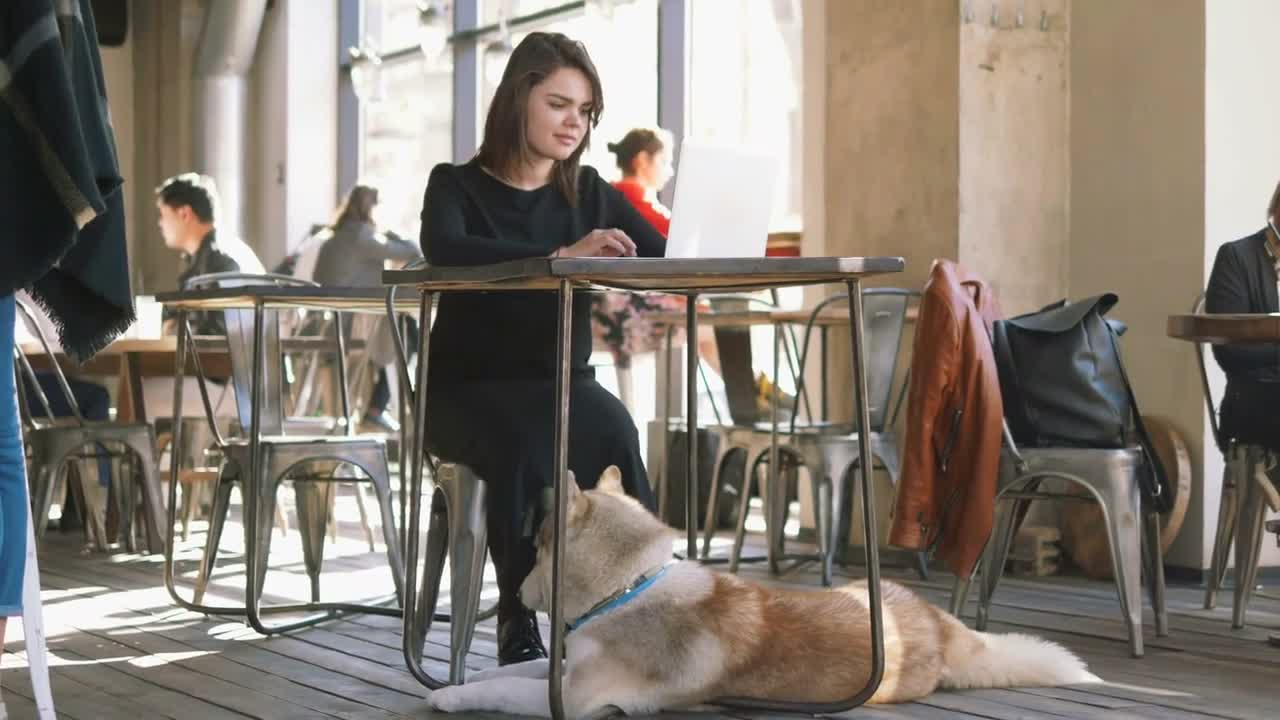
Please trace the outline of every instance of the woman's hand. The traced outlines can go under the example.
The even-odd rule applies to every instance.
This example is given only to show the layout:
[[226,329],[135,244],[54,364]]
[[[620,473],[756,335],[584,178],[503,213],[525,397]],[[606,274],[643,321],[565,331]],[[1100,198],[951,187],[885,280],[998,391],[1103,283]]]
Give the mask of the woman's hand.
[[575,243],[558,251],[555,257],[636,257],[636,245],[626,233],[617,229],[598,229],[592,231]]

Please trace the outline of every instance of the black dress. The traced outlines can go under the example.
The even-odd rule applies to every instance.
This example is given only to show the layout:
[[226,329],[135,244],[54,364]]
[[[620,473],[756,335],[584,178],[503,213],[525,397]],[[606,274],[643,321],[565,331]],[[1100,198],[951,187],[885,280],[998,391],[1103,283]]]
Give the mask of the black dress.
[[[553,483],[557,300],[553,292],[508,292],[500,293],[445,293],[440,298],[429,351],[427,443],[440,458],[468,465],[488,483],[488,541],[497,572],[502,614],[517,610],[519,586],[536,561],[532,537],[541,518],[541,494]],[[430,174],[422,213],[421,242],[425,257],[431,264],[445,266],[473,265],[550,255],[556,248],[571,245],[594,228],[619,228],[635,241],[639,256],[660,257],[666,242],[619,193],[588,167],[581,168],[575,208],[553,184],[529,191],[514,188],[490,176],[473,161],[462,165],[439,164]],[[622,403],[597,383],[588,361],[591,352],[590,297],[577,292],[573,305],[568,465],[581,487],[591,487],[609,464],[620,467],[627,492],[653,508],[653,494],[642,463],[636,427]]]

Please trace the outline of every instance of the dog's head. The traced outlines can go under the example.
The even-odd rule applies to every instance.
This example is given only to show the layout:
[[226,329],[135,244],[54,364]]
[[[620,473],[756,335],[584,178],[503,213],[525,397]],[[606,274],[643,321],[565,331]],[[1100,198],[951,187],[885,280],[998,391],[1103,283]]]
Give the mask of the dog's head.
[[[571,472],[569,476],[563,575],[563,596],[566,620],[582,615],[598,602],[631,581],[638,575],[671,557],[670,529],[653,516],[642,504],[624,493],[620,469],[612,465],[603,472],[594,489],[581,490]],[[542,611],[550,610],[554,531],[554,515],[548,511],[536,536],[536,565],[521,587],[522,602],[529,608]]]

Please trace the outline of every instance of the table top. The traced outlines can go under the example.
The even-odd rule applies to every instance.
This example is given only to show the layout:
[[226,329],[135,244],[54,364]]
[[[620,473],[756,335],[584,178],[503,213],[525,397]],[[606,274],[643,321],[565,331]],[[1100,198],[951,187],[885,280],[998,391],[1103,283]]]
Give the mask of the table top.
[[[157,338],[118,338],[99,351],[98,355],[121,355],[133,353],[149,354],[147,353],[172,354],[176,352],[177,344],[177,336],[166,336]],[[297,336],[282,339],[282,349],[287,352],[319,351],[328,349],[337,350],[336,338],[313,336]],[[203,353],[227,352],[226,338],[222,336],[195,336],[196,348]],[[40,342],[34,340],[23,342],[19,346],[23,353],[30,356],[44,354],[44,349]],[[347,339],[348,350],[364,349],[365,340]],[[61,350],[55,345],[52,349],[56,354],[61,354]]]
[[751,291],[792,286],[831,283],[903,271],[905,263],[902,257],[824,257],[820,258],[710,258],[688,259],[644,258],[595,258],[531,259],[468,267],[433,267],[408,270],[388,270],[383,273],[384,285],[407,285],[430,291],[463,290],[555,290],[565,280],[577,287],[684,293],[703,291]]
[[[160,293],[155,296],[157,302],[177,309],[194,310],[250,309],[258,302],[271,309],[306,309],[369,313],[385,313],[386,287],[318,287],[282,286],[264,284],[233,287],[175,291]],[[404,293],[396,299],[396,310],[407,313],[417,313],[419,299],[411,293]]]
[[1192,314],[1170,315],[1167,324],[1167,336],[1177,339],[1217,344],[1236,343],[1257,343],[1280,342],[1280,313],[1274,314]]
[[[800,324],[809,322],[813,310],[752,310],[723,312],[707,311],[700,312],[698,316],[698,326],[723,327],[746,327],[776,324]],[[849,326],[849,315],[846,309],[822,311],[815,319],[815,326]],[[652,316],[651,320],[653,324],[664,327],[668,325],[684,326],[686,319],[686,313],[682,311],[661,312]],[[906,322],[914,322],[918,317],[918,309],[913,305],[907,311]]]

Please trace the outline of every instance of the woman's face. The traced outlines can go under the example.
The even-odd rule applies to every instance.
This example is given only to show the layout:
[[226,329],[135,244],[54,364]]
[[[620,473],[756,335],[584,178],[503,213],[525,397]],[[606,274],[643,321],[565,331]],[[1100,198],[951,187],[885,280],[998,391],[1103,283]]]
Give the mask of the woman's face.
[[582,143],[589,127],[589,118],[594,100],[591,85],[585,74],[578,69],[565,67],[558,69],[532,88],[528,99],[526,133],[528,145],[537,157],[558,161],[567,160]]
[[633,165],[637,180],[648,189],[659,192],[669,181],[674,173],[671,164],[665,149],[653,153],[642,151],[636,155]]

